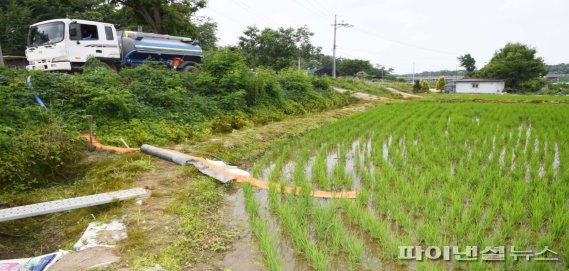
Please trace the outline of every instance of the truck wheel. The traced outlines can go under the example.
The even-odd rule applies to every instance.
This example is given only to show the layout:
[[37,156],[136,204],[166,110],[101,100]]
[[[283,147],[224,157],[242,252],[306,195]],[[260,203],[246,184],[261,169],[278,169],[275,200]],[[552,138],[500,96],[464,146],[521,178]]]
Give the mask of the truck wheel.
[[188,65],[184,66],[181,70],[181,71],[186,72],[191,72],[195,70],[196,68],[195,66],[191,65]]

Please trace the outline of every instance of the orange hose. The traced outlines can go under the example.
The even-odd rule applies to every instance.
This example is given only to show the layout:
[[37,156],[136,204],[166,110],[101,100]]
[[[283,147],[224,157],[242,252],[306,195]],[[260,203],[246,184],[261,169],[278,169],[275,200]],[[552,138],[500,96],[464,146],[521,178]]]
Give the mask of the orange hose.
[[[129,153],[139,151],[139,149],[137,148],[124,148],[112,146],[103,145],[94,137],[92,138],[93,144],[93,145],[96,149],[100,149],[114,151],[120,153]],[[82,138],[83,137],[88,140],[90,139],[90,138],[89,134],[82,134]]]
[[[239,183],[249,183],[253,186],[262,189],[268,190],[271,185],[280,192],[283,191],[286,193],[298,195],[302,193],[302,188],[300,187],[281,186],[280,184],[263,181],[250,176],[245,176],[232,173],[225,169],[210,162],[205,158],[193,156],[174,150],[169,150],[169,151],[178,153],[192,159],[197,160],[223,175],[233,178]],[[317,198],[347,198],[352,199],[357,197],[357,192],[355,191],[332,192],[317,190],[309,192],[311,196]],[[102,145],[97,139],[93,137],[93,146],[98,149],[109,150],[121,153],[129,153],[139,151],[139,148],[125,148]],[[88,140],[89,140],[89,134],[83,134],[82,136]]]
[[[210,162],[206,159],[201,157],[197,157],[182,153],[178,151],[170,150],[172,151],[188,157],[192,159],[197,160],[206,165],[210,168],[226,176],[232,177],[239,183],[249,183],[255,187],[263,189],[268,190],[270,186],[273,186],[280,192],[284,190],[285,193],[290,193],[298,195],[302,193],[302,188],[298,187],[282,186],[279,184],[260,180],[253,177],[240,175],[229,172],[229,171]],[[312,197],[321,198],[348,198],[352,199],[357,197],[357,192],[355,191],[332,192],[326,191],[317,190],[309,192]]]

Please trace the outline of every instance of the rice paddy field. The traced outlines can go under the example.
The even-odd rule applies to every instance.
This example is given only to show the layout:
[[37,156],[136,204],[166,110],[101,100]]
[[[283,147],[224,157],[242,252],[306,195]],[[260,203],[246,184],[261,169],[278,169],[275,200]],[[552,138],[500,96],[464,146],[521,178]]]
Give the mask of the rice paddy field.
[[464,101],[484,101],[509,102],[507,101],[516,102],[541,103],[569,103],[569,96],[563,95],[558,96],[548,95],[529,95],[507,94],[432,94],[424,96],[427,99],[433,100],[437,100]]
[[[567,270],[569,258],[569,106],[561,104],[493,103],[440,103],[429,101],[384,104],[296,137],[292,137],[277,143],[254,165],[253,174],[271,182],[302,187],[301,195],[283,194],[272,188],[267,192],[244,185],[244,196],[250,224],[264,258],[266,269],[274,270]],[[446,261],[443,256],[411,260],[399,259],[401,246],[439,247],[456,246],[462,252],[469,246],[477,246],[478,254],[472,261],[460,261],[456,252]],[[309,189],[337,191],[358,190],[358,199],[316,199],[309,196]],[[511,250],[540,252],[546,248],[558,254],[541,255],[547,258],[557,257],[556,261],[516,258]],[[505,246],[504,260],[489,261],[480,257],[484,248]],[[294,250],[294,260],[284,259],[285,250]]]

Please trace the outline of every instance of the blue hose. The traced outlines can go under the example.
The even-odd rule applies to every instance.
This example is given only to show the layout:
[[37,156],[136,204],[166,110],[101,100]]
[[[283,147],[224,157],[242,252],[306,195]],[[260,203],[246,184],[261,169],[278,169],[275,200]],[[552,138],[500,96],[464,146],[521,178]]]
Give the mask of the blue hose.
[[48,111],[47,107],[45,105],[38,95],[31,89],[33,89],[31,79],[31,75],[27,77],[27,83],[30,90],[30,91],[34,97],[35,101],[47,111]]

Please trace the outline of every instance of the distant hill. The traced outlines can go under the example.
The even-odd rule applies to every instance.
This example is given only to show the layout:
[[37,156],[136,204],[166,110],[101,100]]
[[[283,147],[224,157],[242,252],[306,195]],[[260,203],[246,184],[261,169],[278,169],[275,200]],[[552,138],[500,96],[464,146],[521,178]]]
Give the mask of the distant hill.
[[[456,70],[441,70],[437,71],[425,71],[420,73],[416,73],[414,77],[427,77],[450,76],[455,76],[457,72]],[[569,63],[560,63],[562,64],[550,65],[546,65],[546,67],[550,73],[555,74],[569,74]],[[466,73],[466,70],[458,70],[458,75],[463,77]],[[414,74],[401,74],[397,76],[406,77],[410,77]]]
[[552,65],[546,65],[547,70],[548,68],[549,73],[556,74],[569,74],[569,63],[560,63],[562,64]]
[[[429,77],[448,76],[455,76],[457,75],[457,71],[455,70],[442,70],[438,71],[427,71],[415,74],[415,77]],[[458,72],[458,76],[462,77],[466,74],[466,70],[458,70]],[[412,72],[411,74],[403,74],[397,76],[405,77],[409,77],[413,76]]]

